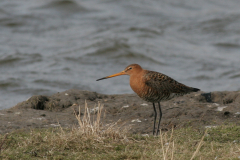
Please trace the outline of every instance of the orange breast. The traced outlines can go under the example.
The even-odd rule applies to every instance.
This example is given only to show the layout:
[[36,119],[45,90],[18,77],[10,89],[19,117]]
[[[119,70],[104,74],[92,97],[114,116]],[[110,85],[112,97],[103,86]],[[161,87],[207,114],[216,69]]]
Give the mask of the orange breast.
[[143,73],[139,73],[135,75],[131,75],[130,78],[130,85],[133,91],[141,98],[147,101],[149,100],[147,99],[146,99],[150,92],[151,92],[155,89],[153,89],[149,87],[145,84],[144,72]]

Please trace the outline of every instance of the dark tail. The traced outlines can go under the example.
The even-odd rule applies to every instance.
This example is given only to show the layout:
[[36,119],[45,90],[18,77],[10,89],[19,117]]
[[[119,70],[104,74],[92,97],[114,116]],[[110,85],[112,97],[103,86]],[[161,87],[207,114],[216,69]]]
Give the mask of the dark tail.
[[193,92],[197,92],[201,90],[197,88],[196,88],[191,88],[192,93]]

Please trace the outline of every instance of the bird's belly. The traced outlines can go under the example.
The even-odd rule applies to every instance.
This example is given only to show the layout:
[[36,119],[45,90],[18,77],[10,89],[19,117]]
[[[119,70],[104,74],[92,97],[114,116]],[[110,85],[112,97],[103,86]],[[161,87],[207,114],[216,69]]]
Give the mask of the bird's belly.
[[146,101],[154,103],[154,102],[158,102],[161,101],[161,97],[162,97],[161,93],[156,90],[156,89],[148,87],[144,87],[146,88],[143,88],[142,92],[139,93],[141,94],[138,94],[139,97]]

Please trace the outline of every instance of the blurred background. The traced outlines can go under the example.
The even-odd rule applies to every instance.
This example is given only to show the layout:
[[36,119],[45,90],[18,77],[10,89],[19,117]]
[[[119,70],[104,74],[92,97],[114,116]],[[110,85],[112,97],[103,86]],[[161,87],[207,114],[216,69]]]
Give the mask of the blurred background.
[[128,64],[139,63],[143,68],[163,73],[187,85],[199,88],[204,91],[233,91],[240,90],[240,5],[239,0],[122,0],[18,0],[0,0],[0,109],[11,107],[20,102],[25,100],[33,95],[48,95],[74,88],[84,90],[94,91],[106,94],[113,94],[134,93],[129,86],[129,76],[123,76],[96,82],[96,79],[122,71]]

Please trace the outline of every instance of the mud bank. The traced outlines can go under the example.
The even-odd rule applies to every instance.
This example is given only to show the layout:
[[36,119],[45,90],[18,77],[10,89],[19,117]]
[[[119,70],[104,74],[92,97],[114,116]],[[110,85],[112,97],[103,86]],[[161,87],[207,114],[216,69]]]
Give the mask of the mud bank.
[[[0,135],[18,129],[41,128],[56,127],[60,126],[70,128],[78,123],[74,115],[74,110],[78,110],[80,105],[81,110],[81,114],[83,114],[86,101],[89,109],[93,109],[99,103],[104,105],[104,113],[103,123],[107,124],[108,123],[120,120],[119,124],[131,126],[130,133],[148,134],[152,134],[153,120],[153,109],[152,104],[144,101],[134,94],[110,95],[106,95],[93,92],[77,90],[72,89],[49,96],[40,95],[36,96],[33,96],[27,100],[19,103],[10,109],[0,110]],[[215,92],[207,93],[199,92],[190,94],[175,98],[169,101],[161,102],[163,114],[161,125],[161,130],[168,130],[173,127],[178,128],[187,126],[191,126],[197,129],[201,129],[226,123],[240,123],[240,91],[225,91],[223,92]],[[94,116],[95,112],[90,113]]]

